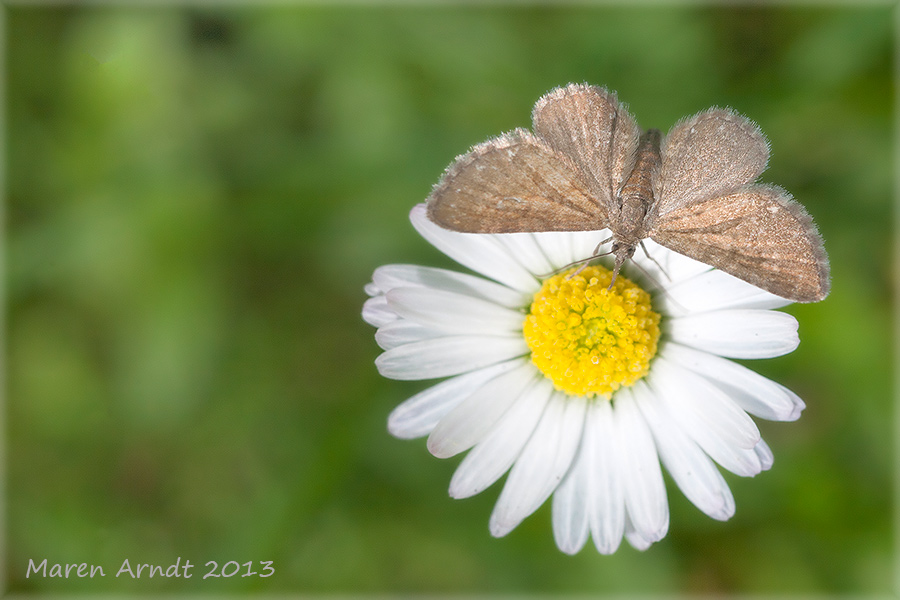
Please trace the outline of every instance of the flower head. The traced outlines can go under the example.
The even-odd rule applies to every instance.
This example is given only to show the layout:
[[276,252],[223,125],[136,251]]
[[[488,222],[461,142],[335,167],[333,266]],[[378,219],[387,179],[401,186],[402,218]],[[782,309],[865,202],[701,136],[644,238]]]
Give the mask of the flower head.
[[389,432],[400,438],[428,437],[427,449],[441,459],[468,451],[450,482],[450,495],[456,499],[478,494],[509,472],[489,522],[492,535],[503,537],[553,495],[553,530],[558,547],[575,554],[591,536],[600,553],[614,553],[624,536],[635,548],[644,549],[667,534],[669,517],[662,465],[685,495],[705,514],[722,521],[734,515],[735,501],[716,464],[740,476],[752,476],[772,466],[772,455],[750,416],[785,421],[797,419],[805,404],[791,391],[728,359],[768,358],[791,352],[799,343],[795,318],[774,310],[790,302],[646,240],[650,260],[639,252],[610,288],[611,271],[599,265],[553,274],[564,265],[590,255],[603,232],[482,235],[451,232],[432,224],[421,204],[410,213],[413,225],[434,246],[483,277],[423,266],[389,265],[375,270],[362,316],[377,329],[376,340],[385,351],[375,362],[382,376],[406,380],[447,378],[401,403],[389,416]]

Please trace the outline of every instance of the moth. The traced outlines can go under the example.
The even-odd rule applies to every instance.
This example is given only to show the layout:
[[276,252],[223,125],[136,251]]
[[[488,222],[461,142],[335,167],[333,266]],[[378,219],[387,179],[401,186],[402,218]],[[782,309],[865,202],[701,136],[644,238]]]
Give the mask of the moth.
[[678,122],[664,137],[657,128],[643,131],[613,91],[584,84],[570,84],[547,93],[537,101],[532,114],[534,133],[519,128],[473,147],[449,166],[427,200],[427,216],[439,226],[458,232],[493,233],[611,230],[614,278],[644,238],[721,270],[779,296],[798,302],[813,302],[825,299],[830,289],[829,265],[823,242],[809,214],[785,189],[756,181],[768,164],[769,144],[756,124],[732,110],[713,107]]

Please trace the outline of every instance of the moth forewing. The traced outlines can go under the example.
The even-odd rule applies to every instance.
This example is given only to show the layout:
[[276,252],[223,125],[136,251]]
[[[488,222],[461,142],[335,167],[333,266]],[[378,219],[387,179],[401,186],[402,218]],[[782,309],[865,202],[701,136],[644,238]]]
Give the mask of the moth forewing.
[[731,194],[688,205],[659,217],[650,233],[650,237],[659,244],[724,271],[774,294],[798,302],[814,302],[826,298],[830,288],[828,261],[821,238],[810,216],[784,189],[773,185],[755,184]]
[[478,145],[460,157],[447,169],[427,200],[427,216],[436,224],[455,231],[473,233],[499,233],[549,231],[572,231],[601,229],[606,226],[606,211],[588,190],[580,174],[570,160],[556,152],[526,130],[518,129]]
[[634,118],[617,98],[616,94],[604,88],[582,84],[571,84],[565,87],[557,88],[541,97],[535,105],[532,114],[535,133],[553,149],[570,158],[583,175],[583,179],[599,202],[611,213],[616,207],[616,195],[631,170],[641,131]]

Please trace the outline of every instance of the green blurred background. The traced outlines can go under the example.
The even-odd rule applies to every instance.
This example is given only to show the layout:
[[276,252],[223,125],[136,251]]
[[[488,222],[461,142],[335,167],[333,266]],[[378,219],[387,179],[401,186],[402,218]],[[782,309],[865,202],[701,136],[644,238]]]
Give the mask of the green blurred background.
[[[893,417],[892,412],[892,13],[890,7],[444,6],[145,8],[12,7],[6,9],[7,57],[7,575],[12,591],[268,591],[318,593],[885,593],[892,588]],[[643,554],[624,546],[614,557],[599,556],[590,545],[573,558],[555,549],[547,504],[505,539],[491,539],[486,525],[499,486],[470,500],[452,501],[445,492],[458,459],[437,461],[420,442],[396,441],[384,429],[393,406],[427,384],[386,381],[376,374],[374,331],[360,319],[364,285],[377,265],[396,262],[453,265],[414,233],[407,217],[454,156],[492,135],[529,123],[532,104],[543,92],[571,81],[603,84],[618,91],[643,126],[663,128],[710,105],[729,105],[757,121],[772,142],[772,159],[763,179],[786,187],[815,215],[833,266],[833,294],[823,303],[787,309],[800,319],[801,347],[789,356],[750,365],[798,392],[809,406],[796,424],[760,423],[776,457],[774,469],[750,481],[725,474],[736,495],[737,515],[728,523],[713,522],[690,505],[669,481],[671,528],[667,538]],[[179,556],[197,565],[193,579],[115,579],[121,561],[169,565]],[[105,579],[25,579],[27,560],[92,564],[104,566]],[[275,576],[201,580],[208,562],[275,560]]]

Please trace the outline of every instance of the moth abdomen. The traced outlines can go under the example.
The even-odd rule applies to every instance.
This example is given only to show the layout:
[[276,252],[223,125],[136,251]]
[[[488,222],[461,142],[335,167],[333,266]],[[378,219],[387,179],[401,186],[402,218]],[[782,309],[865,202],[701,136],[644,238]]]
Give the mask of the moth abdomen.
[[653,186],[653,179],[658,174],[661,162],[660,153],[660,145],[661,135],[658,129],[649,129],[641,137],[635,155],[634,164],[618,195],[618,199],[621,210],[618,227],[614,228],[614,232],[627,237],[631,234],[643,233],[645,219],[654,201]]

